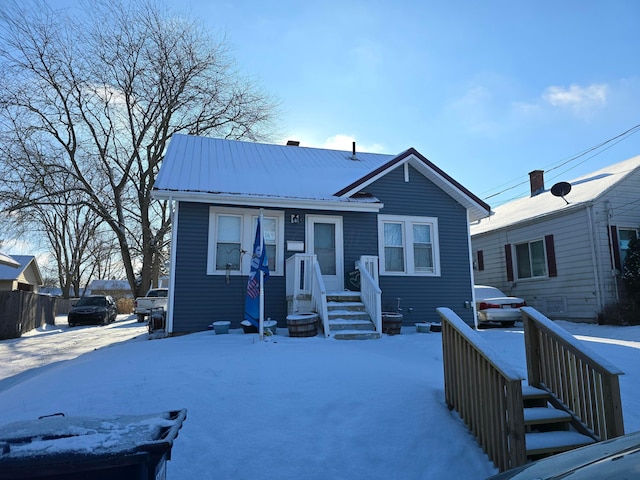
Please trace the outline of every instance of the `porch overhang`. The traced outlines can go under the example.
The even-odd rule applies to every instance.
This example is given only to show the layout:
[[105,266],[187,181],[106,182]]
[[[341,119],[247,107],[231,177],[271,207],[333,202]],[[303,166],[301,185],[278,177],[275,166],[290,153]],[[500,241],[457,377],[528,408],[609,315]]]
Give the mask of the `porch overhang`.
[[221,193],[176,191],[164,190],[153,190],[152,197],[159,200],[168,200],[199,203],[209,203],[255,207],[276,208],[302,208],[312,210],[327,210],[377,213],[385,206],[382,202],[375,200],[355,200],[346,198],[318,199],[248,195],[238,195]]

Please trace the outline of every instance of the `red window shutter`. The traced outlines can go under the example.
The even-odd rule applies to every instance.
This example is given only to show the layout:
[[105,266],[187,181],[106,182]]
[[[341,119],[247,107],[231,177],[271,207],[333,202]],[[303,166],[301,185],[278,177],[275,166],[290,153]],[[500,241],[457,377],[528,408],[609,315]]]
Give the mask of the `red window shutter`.
[[512,251],[511,244],[505,244],[504,248],[505,252],[506,268],[507,277],[507,281],[513,281],[514,279],[513,263],[512,256]]
[[477,255],[477,266],[479,271],[483,271],[484,269],[484,263],[483,252],[482,250],[478,250]]
[[609,234],[610,238],[611,249],[613,253],[612,268],[622,271],[622,267],[617,227],[612,225],[610,226],[610,230]]
[[546,235],[545,238],[545,245],[547,261],[548,273],[548,277],[557,277],[557,270],[555,253],[554,240],[553,235]]

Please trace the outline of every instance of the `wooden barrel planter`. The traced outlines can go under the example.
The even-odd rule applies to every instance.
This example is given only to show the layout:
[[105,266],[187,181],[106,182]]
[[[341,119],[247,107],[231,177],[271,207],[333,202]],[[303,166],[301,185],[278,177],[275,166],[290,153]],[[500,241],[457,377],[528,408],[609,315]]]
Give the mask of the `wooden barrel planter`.
[[403,320],[403,315],[398,313],[386,312],[382,312],[382,332],[391,335],[401,334],[401,328]]
[[290,337],[312,337],[317,335],[319,317],[317,313],[298,313],[289,315],[286,317],[289,334]]

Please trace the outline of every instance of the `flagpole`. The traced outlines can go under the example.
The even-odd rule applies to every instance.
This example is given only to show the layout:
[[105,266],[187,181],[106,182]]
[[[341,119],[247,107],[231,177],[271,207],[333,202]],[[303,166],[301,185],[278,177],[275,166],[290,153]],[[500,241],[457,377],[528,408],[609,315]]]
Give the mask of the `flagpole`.
[[[259,272],[260,277],[259,288],[259,336],[260,340],[263,340],[264,334],[264,292],[263,288],[264,280],[264,273],[261,268]],[[265,247],[264,243],[263,222],[263,209],[260,209],[259,221],[260,227],[260,240],[263,253]]]

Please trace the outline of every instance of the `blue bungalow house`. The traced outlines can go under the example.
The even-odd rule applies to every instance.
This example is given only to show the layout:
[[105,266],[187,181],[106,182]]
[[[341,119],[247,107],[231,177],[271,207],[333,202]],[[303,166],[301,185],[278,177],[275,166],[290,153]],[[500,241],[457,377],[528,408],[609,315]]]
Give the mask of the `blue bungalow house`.
[[154,186],[154,197],[173,203],[170,294],[167,318],[167,334],[174,334],[204,330],[214,321],[227,320],[237,329],[242,319],[256,223],[261,210],[270,275],[264,286],[265,314],[284,328],[287,316],[300,312],[317,312],[324,335],[339,338],[339,330],[367,328],[380,336],[383,312],[401,312],[404,325],[438,321],[436,307],[448,306],[471,325],[474,321],[469,223],[488,216],[491,208],[413,148],[396,155],[356,152],[355,142],[352,152],[300,147],[296,141],[283,145],[264,144],[182,135],[173,135]]

